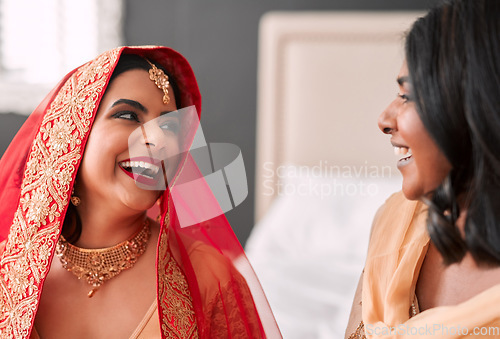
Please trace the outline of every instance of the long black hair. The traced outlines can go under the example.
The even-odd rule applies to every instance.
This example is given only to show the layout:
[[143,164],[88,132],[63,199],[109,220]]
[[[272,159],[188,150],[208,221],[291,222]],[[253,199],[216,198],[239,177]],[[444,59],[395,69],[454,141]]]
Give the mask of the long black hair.
[[[75,243],[80,238],[82,230],[82,222],[75,206],[71,203],[69,203],[63,225],[63,234],[66,240],[71,243]],[[109,83],[110,83],[119,75],[127,71],[135,69],[142,69],[148,72],[151,66],[145,59],[138,55],[132,54],[122,54],[110,78]],[[177,109],[181,103],[179,90],[175,80],[165,68],[154,60],[148,60],[157,66],[157,68],[162,69],[169,78],[169,83],[174,93]],[[78,191],[74,193],[78,196]]]
[[[413,95],[420,118],[433,139],[452,165],[452,170],[440,186],[436,189],[428,202],[430,206],[427,226],[431,239],[447,264],[460,262],[468,250],[479,265],[500,266],[500,0],[452,0],[443,3],[415,22],[406,39],[406,55],[410,79],[413,86]],[[455,225],[462,208],[466,210],[464,235]]]

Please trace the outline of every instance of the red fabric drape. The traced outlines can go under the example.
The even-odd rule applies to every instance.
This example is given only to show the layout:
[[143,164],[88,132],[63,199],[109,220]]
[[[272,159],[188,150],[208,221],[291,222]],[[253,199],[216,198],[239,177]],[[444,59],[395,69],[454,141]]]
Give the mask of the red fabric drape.
[[[68,74],[37,108],[20,130],[0,161],[0,239],[4,247],[0,260],[0,337],[28,338],[32,328],[44,282],[62,226],[73,185],[98,106],[114,68],[122,53],[138,54],[163,66],[175,79],[179,89],[181,107],[194,106],[199,117],[201,110],[201,98],[195,77],[189,64],[182,55],[166,47],[147,46],[143,47],[124,47],[106,52]],[[181,204],[184,211],[207,207],[215,209],[219,216],[186,227],[180,223],[176,211],[181,201],[173,202],[169,194],[175,194],[175,183],[160,197],[161,229],[157,250],[158,306],[162,337],[195,338],[276,338],[281,337],[260,285],[230,226],[207,185],[199,185],[196,192],[191,192]],[[198,171],[187,151],[175,178],[182,177],[184,171]],[[186,140],[192,140],[197,124],[193,122],[185,134]]]

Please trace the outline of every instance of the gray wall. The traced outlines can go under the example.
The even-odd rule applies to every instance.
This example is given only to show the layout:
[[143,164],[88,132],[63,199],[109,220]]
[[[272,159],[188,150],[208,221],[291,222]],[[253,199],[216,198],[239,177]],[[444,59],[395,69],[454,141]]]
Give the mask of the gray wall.
[[279,1],[249,0],[126,0],[125,29],[125,43],[132,45],[154,44],[170,46],[183,54],[190,62],[198,79],[203,99],[202,125],[208,142],[227,142],[236,144],[241,148],[245,162],[250,193],[246,200],[227,215],[240,241],[245,242],[253,226],[255,145],[256,107],[256,85],[258,26],[260,17],[266,12],[274,10],[423,10],[434,4],[436,0],[283,0]]
[[27,116],[13,113],[2,113],[0,116],[0,155],[3,155],[10,143],[19,129],[26,120]]

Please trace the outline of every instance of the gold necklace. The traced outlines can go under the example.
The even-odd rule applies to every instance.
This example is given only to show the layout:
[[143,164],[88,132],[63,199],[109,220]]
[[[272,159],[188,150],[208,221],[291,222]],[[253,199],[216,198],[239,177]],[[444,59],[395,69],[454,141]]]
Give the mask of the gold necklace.
[[144,223],[144,227],[128,239],[112,247],[97,249],[88,249],[80,248],[69,243],[61,234],[56,246],[56,254],[59,258],[63,268],[72,273],[80,279],[85,279],[92,288],[87,297],[91,298],[103,283],[113,278],[126,269],[132,268],[140,256],[145,252],[147,243],[151,235],[148,218]]

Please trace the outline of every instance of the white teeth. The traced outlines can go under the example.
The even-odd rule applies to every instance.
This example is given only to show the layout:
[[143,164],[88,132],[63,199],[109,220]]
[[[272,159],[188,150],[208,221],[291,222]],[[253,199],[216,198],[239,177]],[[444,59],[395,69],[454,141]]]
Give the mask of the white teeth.
[[406,147],[399,147],[395,146],[394,149],[394,154],[397,155],[405,155],[410,152],[410,149]]
[[411,149],[407,147],[394,147],[394,151],[395,155],[401,156],[399,160],[409,159],[412,156]]
[[159,172],[159,167],[151,163],[146,162],[142,161],[123,161],[125,162],[120,162],[121,167],[132,168],[142,168],[151,170],[152,174],[155,175]]

